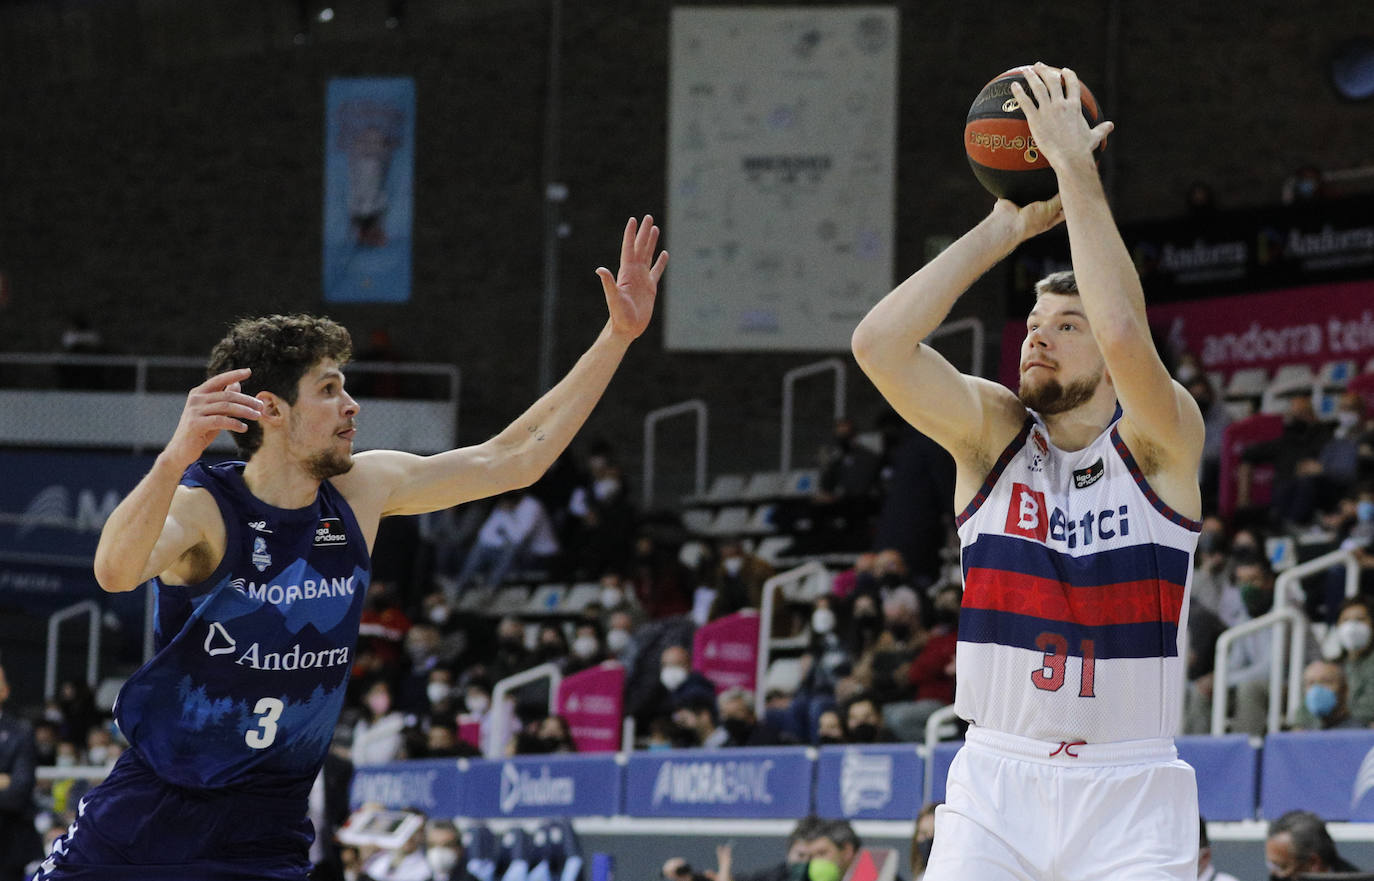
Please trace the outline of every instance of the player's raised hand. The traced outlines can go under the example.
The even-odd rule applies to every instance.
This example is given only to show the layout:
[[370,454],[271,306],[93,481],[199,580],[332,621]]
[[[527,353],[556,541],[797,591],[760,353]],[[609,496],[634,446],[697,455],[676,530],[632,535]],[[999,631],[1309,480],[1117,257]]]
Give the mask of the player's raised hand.
[[1022,242],[1034,237],[1058,225],[1064,218],[1060,196],[1057,194],[1049,199],[1030,203],[1022,206],[1005,199],[998,199],[991,214],[1009,228],[1015,241]]
[[241,392],[241,384],[251,373],[250,368],[241,368],[217,374],[191,390],[174,433],[164,452],[183,468],[196,461],[221,430],[241,432],[247,430],[248,422],[259,419],[265,405],[257,399]]
[[1082,112],[1082,88],[1076,73],[1068,68],[1057,69],[1038,62],[1024,73],[1030,96],[1017,80],[1011,83],[1011,90],[1025,116],[1036,146],[1057,171],[1075,158],[1090,159],[1093,152],[1115,127],[1109,120],[1090,128]]
[[601,279],[614,332],[632,339],[637,338],[647,327],[652,314],[657,291],[657,284],[667,265],[668,255],[666,251],[654,255],[660,232],[651,215],[645,215],[640,224],[633,217],[628,220],[623,236],[619,272],[615,276],[603,266],[595,271]]

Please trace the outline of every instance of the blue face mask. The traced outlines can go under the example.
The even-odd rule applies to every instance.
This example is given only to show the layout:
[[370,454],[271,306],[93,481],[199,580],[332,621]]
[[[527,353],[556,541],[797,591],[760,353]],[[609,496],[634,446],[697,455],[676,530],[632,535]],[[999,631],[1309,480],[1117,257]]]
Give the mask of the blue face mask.
[[1374,500],[1362,500],[1357,503],[1357,519],[1363,523],[1374,521]]
[[1324,685],[1314,684],[1305,691],[1304,702],[1307,709],[1313,716],[1322,719],[1330,715],[1335,709],[1338,703],[1337,694],[1331,689]]

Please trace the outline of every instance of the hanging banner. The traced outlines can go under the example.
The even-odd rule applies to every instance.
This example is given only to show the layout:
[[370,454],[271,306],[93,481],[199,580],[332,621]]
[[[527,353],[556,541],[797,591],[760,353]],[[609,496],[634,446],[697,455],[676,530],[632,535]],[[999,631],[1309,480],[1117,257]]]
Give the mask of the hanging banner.
[[565,718],[570,726],[574,743],[578,753],[615,752],[620,744],[625,671],[619,663],[608,663],[564,678],[560,684],[557,696],[557,712]]
[[322,290],[326,302],[406,302],[410,298],[415,126],[415,88],[412,78],[382,78],[330,79],[327,90]]
[[848,352],[853,327],[892,285],[899,29],[897,9],[890,6],[734,8],[674,6],[671,21],[666,229],[675,267],[666,282],[665,348],[673,351],[776,350]]
[[[1306,363],[1316,368],[1328,361],[1353,361],[1356,372],[1374,355],[1374,280],[1326,284],[1259,293],[1149,305],[1147,311],[1150,324],[1176,353],[1190,352],[1197,357],[1203,370],[1228,375],[1236,369],[1258,367],[1271,371],[1283,364]],[[1017,388],[1020,347],[1025,337],[1024,320],[1009,320],[1003,332],[1000,380],[1011,388]]]
[[757,610],[747,609],[708,623],[695,632],[693,642],[693,669],[699,671],[714,683],[717,693],[736,687],[756,691],[758,648],[760,621]]

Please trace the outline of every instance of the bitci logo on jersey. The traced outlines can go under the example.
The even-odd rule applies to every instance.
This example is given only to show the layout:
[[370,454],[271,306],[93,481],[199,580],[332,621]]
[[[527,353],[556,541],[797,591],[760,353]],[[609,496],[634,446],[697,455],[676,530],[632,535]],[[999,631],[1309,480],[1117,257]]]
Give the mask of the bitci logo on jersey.
[[1048,520],[1044,493],[1033,490],[1023,483],[1013,483],[1011,502],[1008,509],[1004,532],[1044,542],[1048,534]]

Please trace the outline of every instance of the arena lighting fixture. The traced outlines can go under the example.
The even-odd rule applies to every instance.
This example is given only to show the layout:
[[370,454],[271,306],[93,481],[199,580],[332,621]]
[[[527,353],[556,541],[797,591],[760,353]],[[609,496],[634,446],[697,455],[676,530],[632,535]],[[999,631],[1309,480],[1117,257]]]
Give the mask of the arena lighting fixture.
[[1357,36],[1341,42],[1332,52],[1328,64],[1328,73],[1333,87],[1341,98],[1350,101],[1363,101],[1374,97],[1374,36]]

